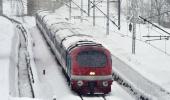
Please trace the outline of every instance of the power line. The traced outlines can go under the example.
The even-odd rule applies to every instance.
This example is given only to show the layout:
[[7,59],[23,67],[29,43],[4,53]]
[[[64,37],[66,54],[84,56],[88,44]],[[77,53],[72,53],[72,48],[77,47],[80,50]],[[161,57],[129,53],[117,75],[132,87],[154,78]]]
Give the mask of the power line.
[[102,1],[97,1],[99,2],[95,3],[95,5],[91,6],[91,8],[90,9],[94,7],[103,2],[103,0],[100,0]]
[[71,0],[72,2],[73,3],[81,10],[86,14],[88,15],[88,13],[78,5],[72,0]]
[[[112,23],[113,24],[117,27],[119,28],[119,27],[108,15],[107,17],[107,13],[106,15],[100,8],[98,8],[96,4],[91,1],[89,2],[94,5],[91,7],[94,7],[98,9],[105,17],[109,19]],[[83,9],[77,4],[72,0],[70,1],[74,4],[81,10],[86,14],[88,15],[90,14]],[[103,0],[100,1],[103,2]],[[70,5],[65,5],[68,6]],[[98,4],[98,3],[97,2],[97,4]]]
[[117,27],[120,27],[108,16],[99,8],[92,2],[91,2],[95,7],[96,8],[107,18]]
[[155,27],[161,30],[169,35],[170,35],[170,33],[166,31],[158,26],[147,20],[147,19],[140,16],[138,17],[144,20],[144,21],[149,23],[153,25]]

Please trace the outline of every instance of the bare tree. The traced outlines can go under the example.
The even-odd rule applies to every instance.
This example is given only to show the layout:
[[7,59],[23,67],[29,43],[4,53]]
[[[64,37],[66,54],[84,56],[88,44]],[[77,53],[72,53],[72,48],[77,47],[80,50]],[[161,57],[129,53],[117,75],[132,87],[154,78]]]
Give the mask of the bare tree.
[[65,0],[60,0],[60,1],[59,3],[59,0],[27,0],[28,4],[27,3],[28,11],[28,15],[32,15],[38,10],[53,10],[54,11],[56,7],[57,6],[58,8],[58,5],[55,5],[57,4],[55,3],[60,4],[60,2],[62,2],[67,1]]
[[169,3],[170,5],[170,0],[166,0],[168,4]]
[[163,9],[166,5],[166,1],[164,0],[152,0],[152,5],[154,8],[154,9],[158,15],[157,19],[158,17],[158,24],[161,24],[161,16],[162,18],[161,11],[162,13],[164,9]]
[[[141,15],[142,16],[146,16],[147,15],[149,11],[148,12],[149,8],[148,10],[148,4],[146,7],[146,3],[142,0],[127,0],[127,11],[128,9],[127,13],[129,17],[132,17],[134,11],[135,11],[137,15],[135,16]],[[134,8],[135,6],[135,10]]]
[[34,6],[35,3],[33,3],[37,0],[27,0],[27,5],[28,15],[33,15],[34,11],[35,4]]

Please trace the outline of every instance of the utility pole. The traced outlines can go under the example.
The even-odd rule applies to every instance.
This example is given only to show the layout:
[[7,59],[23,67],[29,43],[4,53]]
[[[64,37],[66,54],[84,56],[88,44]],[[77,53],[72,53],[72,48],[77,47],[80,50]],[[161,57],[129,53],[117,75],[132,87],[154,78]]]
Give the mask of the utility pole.
[[[40,4],[39,0],[37,0],[36,5],[37,3],[37,9],[40,10],[40,7],[39,2]],[[27,12],[28,12],[28,11],[27,10]]]
[[120,14],[121,10],[121,5],[119,4],[121,4],[120,0],[118,0],[118,27],[119,25],[118,29],[120,30],[121,25],[120,24],[120,16],[121,18]]
[[136,18],[137,14],[137,10],[136,12],[137,8],[137,4],[136,0],[132,0],[132,12],[133,16],[132,20],[133,24],[133,29],[132,42],[132,54],[135,54],[136,52],[136,22],[137,16]]
[[91,2],[92,1],[88,0],[88,16],[90,16],[90,6]]
[[132,43],[132,54],[135,54],[136,52],[136,24],[137,23],[133,22],[133,30]]
[[4,14],[3,13],[3,0],[0,0],[0,15]]
[[95,0],[93,0],[93,26],[95,26]]
[[105,17],[107,18],[106,29],[107,27],[106,32],[106,34],[109,35],[109,18],[110,14],[109,16],[109,10],[110,6],[108,5],[110,5],[110,1],[108,0],[107,1],[107,16],[109,17]]
[[52,0],[51,3],[52,8],[52,12],[55,12],[55,8],[56,0]]
[[81,10],[80,8],[81,14],[81,22],[83,22],[83,0],[81,0]]
[[72,0],[69,0],[69,18],[71,21],[71,14],[72,10],[70,9],[72,9],[72,5],[71,4]]

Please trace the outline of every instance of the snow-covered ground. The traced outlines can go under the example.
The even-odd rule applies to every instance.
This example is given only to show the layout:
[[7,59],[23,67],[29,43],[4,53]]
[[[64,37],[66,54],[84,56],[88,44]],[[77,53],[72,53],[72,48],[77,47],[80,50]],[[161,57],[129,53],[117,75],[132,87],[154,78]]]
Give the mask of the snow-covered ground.
[[[110,51],[120,59],[128,64],[136,71],[142,75],[149,80],[157,84],[162,87],[167,91],[170,91],[170,78],[169,80],[170,74],[170,55],[169,57],[170,49],[170,41],[166,40],[147,42],[144,41],[148,38],[143,38],[142,36],[150,34],[151,35],[156,35],[165,34],[153,27],[146,24],[137,25],[137,38],[139,39],[136,43],[136,54],[134,55],[131,54],[131,34],[128,30],[128,22],[122,18],[121,29],[119,32],[115,26],[111,26],[110,33],[109,35],[106,35],[105,26],[106,21],[101,18],[96,18],[96,27],[92,27],[92,18],[84,17],[85,20],[81,24],[79,19],[72,18],[71,22],[76,24],[85,29],[84,33],[92,35],[95,37],[108,47]],[[33,48],[33,56],[35,56],[35,69],[36,72],[33,74],[37,74],[36,80],[34,88],[36,93],[35,94],[36,97],[42,99],[51,99],[54,97],[61,100],[80,100],[80,98],[70,90],[66,82],[65,78],[62,74],[59,66],[56,62],[54,57],[51,53],[47,45],[44,41],[38,30],[35,26],[35,19],[27,17],[25,19],[26,23],[25,26],[27,26],[29,33],[31,33],[35,45]],[[11,96],[18,96],[16,81],[16,69],[10,66],[12,65],[16,66],[17,60],[17,55],[18,41],[18,36],[16,36],[14,28],[11,22],[4,18],[0,16],[0,20],[1,24],[0,27],[1,31],[0,36],[0,81],[0,98],[3,100],[11,99],[9,100],[30,100],[30,98],[15,98]],[[112,91],[107,97],[106,95],[107,100],[133,100],[133,98],[121,88],[117,83],[113,83],[112,87]],[[68,8],[65,6],[55,11],[58,15],[68,18],[69,13],[68,12]],[[80,16],[79,8],[73,6],[72,16],[76,16]],[[7,14],[12,13],[8,10],[10,9],[9,2],[4,5],[8,9],[4,9]],[[46,71],[46,75],[43,75],[42,72],[45,68]],[[91,98],[87,97],[84,99],[93,99],[95,100],[99,98]],[[97,10],[97,15],[102,15]],[[101,7],[105,8],[105,6],[99,5]],[[115,13],[111,11],[111,15]],[[170,28],[165,30],[170,31]],[[166,51],[166,54],[163,52]],[[138,81],[142,84],[142,82]],[[92,9],[91,12],[92,15]]]
[[0,24],[1,22],[0,28],[1,32],[0,33],[0,96],[1,100],[8,100],[9,95],[16,95],[16,90],[15,86],[16,86],[15,80],[16,76],[15,70],[17,61],[17,53],[18,43],[19,43],[17,39],[18,39],[15,33],[15,31],[13,25],[10,21],[3,17],[0,17]]
[[[56,95],[57,99],[57,100],[62,98],[65,96],[63,95],[68,95],[70,94],[70,90],[66,87],[68,86],[66,81],[62,74],[62,72],[59,65],[57,64],[53,55],[54,54],[51,54],[50,50],[46,43],[41,34],[36,27],[33,27],[30,31],[31,34],[35,45],[33,48],[33,52],[36,66],[36,69],[38,74],[38,78],[40,82],[39,81],[39,86],[41,90],[39,94],[38,96],[37,94],[37,98],[41,98],[47,100],[49,100]],[[46,74],[44,76],[43,71],[44,69],[46,72]]]

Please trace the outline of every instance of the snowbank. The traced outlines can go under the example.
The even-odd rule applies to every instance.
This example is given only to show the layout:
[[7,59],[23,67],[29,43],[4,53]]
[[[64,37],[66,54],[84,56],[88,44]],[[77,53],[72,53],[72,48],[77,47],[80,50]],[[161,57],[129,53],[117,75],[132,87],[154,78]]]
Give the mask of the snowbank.
[[[27,42],[28,40],[27,49],[29,59],[28,57],[28,59],[30,63],[30,67],[29,65],[30,69],[29,69],[32,79],[31,80],[32,84],[35,97],[37,97],[38,96],[40,91],[39,86],[39,80],[37,72],[36,67],[34,60],[34,56],[33,52],[32,48],[33,50],[33,45],[34,41],[33,41],[31,36],[29,32],[29,30],[25,30],[27,31]],[[29,29],[29,27],[25,28],[27,29]]]
[[18,61],[18,52],[20,43],[19,40],[19,35],[17,34],[15,29],[14,28],[15,32],[14,36],[12,40],[12,44],[11,48],[13,49],[11,49],[10,60],[9,75],[9,83],[10,89],[9,87],[10,91],[10,95],[13,96],[18,96],[18,80],[17,82],[18,78],[18,71],[17,67]]
[[[3,100],[8,100],[9,94],[9,93],[12,94],[12,95],[18,93],[15,90],[15,84],[16,86],[14,79],[15,81],[15,75],[11,77],[12,74],[15,74],[15,72],[11,70],[15,69],[17,60],[16,57],[17,53],[16,55],[18,45],[17,44],[17,36],[15,36],[14,28],[12,23],[10,21],[3,17],[0,17],[0,24],[1,22],[0,29],[1,30],[0,37],[0,51],[1,49],[0,56],[0,87],[0,98]],[[13,53],[15,54],[12,54]]]
[[[20,39],[19,34],[18,34],[15,26],[7,19],[3,17],[0,17],[0,24],[1,22],[0,29],[1,30],[0,37],[0,51],[1,49],[0,56],[0,91],[0,99],[3,100],[36,100],[38,99],[24,98],[15,98],[19,95],[18,86],[18,55],[20,43]],[[32,57],[31,62],[33,62],[33,58]],[[30,45],[31,42],[27,44]],[[34,75],[35,77],[36,80],[36,75]]]

